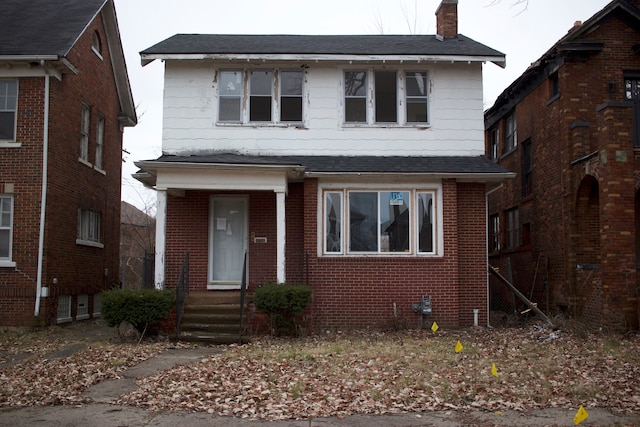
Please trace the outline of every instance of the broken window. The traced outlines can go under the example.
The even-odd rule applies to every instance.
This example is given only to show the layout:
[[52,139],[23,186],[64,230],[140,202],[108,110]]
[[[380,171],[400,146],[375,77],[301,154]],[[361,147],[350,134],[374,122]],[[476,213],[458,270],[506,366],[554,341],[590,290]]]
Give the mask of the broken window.
[[250,122],[268,122],[272,121],[272,102],[273,80],[273,71],[269,70],[254,70],[250,72],[249,119]]
[[350,123],[367,123],[367,71],[345,71],[345,122]]
[[242,122],[242,117],[241,112],[243,88],[243,71],[221,71],[219,81],[219,121],[224,122]]
[[397,75],[395,71],[377,71],[374,73],[375,79],[375,123],[395,123],[398,121],[397,114]]
[[303,79],[303,71],[280,71],[280,121],[285,122],[302,122],[303,93],[302,91]]

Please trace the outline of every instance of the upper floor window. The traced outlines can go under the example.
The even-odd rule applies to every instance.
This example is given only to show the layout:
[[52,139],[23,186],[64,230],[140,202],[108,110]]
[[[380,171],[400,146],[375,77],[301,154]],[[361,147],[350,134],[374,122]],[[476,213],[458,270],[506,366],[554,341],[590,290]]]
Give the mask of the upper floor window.
[[556,71],[551,74],[548,79],[549,85],[549,97],[550,99],[554,99],[555,97],[559,96],[559,87],[558,72]]
[[12,233],[13,211],[13,197],[6,195],[0,195],[0,261],[10,261],[12,252]]
[[78,209],[78,230],[76,243],[102,247],[100,236],[101,228],[101,215],[97,212],[85,209]]
[[519,212],[518,208],[513,208],[506,212],[507,229],[506,230],[507,234],[506,245],[507,248],[515,248],[520,246],[520,231]]
[[515,112],[511,112],[507,117],[505,121],[505,153],[508,153],[515,149],[517,145],[517,138],[516,119]]
[[[257,69],[255,70],[223,70],[219,72],[218,105],[218,121],[222,123],[299,123],[303,121],[303,72],[296,70],[285,70]],[[245,103],[245,93],[248,97],[248,103]],[[248,77],[245,81],[245,73]]]
[[533,168],[531,150],[531,140],[527,139],[522,146],[522,196],[526,197],[532,194],[532,178]]
[[0,140],[15,141],[16,137],[17,101],[18,84],[17,80],[0,80]]
[[[428,75],[426,71],[406,71],[402,72],[390,70],[345,70],[344,75],[344,122],[348,124],[428,124]],[[405,108],[398,108],[401,104]]]
[[323,251],[327,254],[436,254],[436,246],[435,191],[429,191],[402,189],[398,191],[378,190],[344,190],[328,190],[324,193],[323,216],[324,241]]
[[493,160],[493,161],[497,161],[499,156],[499,129],[496,125],[490,129],[489,134],[489,158]]
[[90,108],[87,104],[83,103],[81,113],[81,127],[80,156],[80,160],[88,162],[89,141],[90,121]]
[[98,31],[94,31],[92,35],[92,43],[91,47],[95,54],[96,53],[102,60],[102,44],[101,40],[100,35]]
[[630,100],[640,100],[640,76],[635,77],[625,77],[625,99]]
[[96,144],[95,163],[95,167],[101,170],[104,168],[103,163],[104,133],[104,129],[105,121],[104,117],[100,116],[97,121],[96,136]]
[[499,214],[494,214],[489,216],[489,225],[488,236],[489,252],[496,252],[500,250],[500,229]]

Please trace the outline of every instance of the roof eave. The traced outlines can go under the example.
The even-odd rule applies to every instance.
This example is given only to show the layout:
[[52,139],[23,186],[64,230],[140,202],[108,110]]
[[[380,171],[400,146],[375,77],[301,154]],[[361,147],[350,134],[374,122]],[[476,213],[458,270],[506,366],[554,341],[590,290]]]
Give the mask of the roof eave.
[[473,182],[493,182],[500,181],[507,179],[515,178],[516,174],[511,172],[501,173],[473,173],[451,172],[413,172],[409,173],[389,172],[305,172],[304,176],[309,178],[344,177],[376,177],[382,175],[386,177],[413,177],[443,179],[457,179],[458,181]]
[[506,60],[504,55],[433,55],[382,55],[308,54],[235,54],[223,53],[219,54],[209,53],[190,54],[186,53],[140,53],[142,67],[156,60],[206,60],[229,61],[274,61],[289,62],[294,61],[317,62],[388,62],[408,62],[413,61],[418,63],[423,62],[492,62],[503,68],[506,66]]

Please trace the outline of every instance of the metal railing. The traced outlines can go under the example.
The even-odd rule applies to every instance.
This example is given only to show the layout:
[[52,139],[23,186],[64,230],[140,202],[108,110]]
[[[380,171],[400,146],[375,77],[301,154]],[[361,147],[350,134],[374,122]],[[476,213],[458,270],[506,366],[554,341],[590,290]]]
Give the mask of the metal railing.
[[189,294],[189,251],[187,251],[184,257],[178,283],[176,289],[176,342],[179,338],[181,320],[184,312],[184,308],[186,300],[186,296]]
[[239,337],[242,338],[243,328],[244,305],[247,287],[246,273],[247,265],[247,252],[245,251],[244,255],[242,273],[241,287],[240,304],[240,312],[239,333]]

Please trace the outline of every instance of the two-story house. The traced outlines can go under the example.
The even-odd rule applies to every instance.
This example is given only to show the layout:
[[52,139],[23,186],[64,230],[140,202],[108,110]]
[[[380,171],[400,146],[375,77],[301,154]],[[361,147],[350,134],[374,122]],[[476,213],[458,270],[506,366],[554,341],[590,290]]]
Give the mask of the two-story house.
[[0,4],[0,326],[27,326],[86,319],[100,312],[100,291],[117,285],[119,262],[120,200],[123,127],[136,125],[137,119],[128,79],[113,0],[3,0]]
[[250,288],[269,282],[308,283],[314,291],[310,316],[317,327],[341,328],[384,327],[396,320],[419,326],[419,316],[411,309],[423,296],[432,298],[432,320],[449,327],[473,325],[475,308],[479,323],[487,324],[486,188],[513,175],[483,156],[482,65],[489,61],[503,66],[505,55],[458,33],[457,0],[444,0],[436,11],[438,35],[227,35],[177,34],[141,52],[142,65],[158,59],[165,63],[162,157],[138,162],[138,179],[157,190],[156,287],[175,286],[185,251],[190,253],[190,282],[192,289],[219,291],[238,288],[243,275],[243,253],[248,253],[247,275]]
[[[510,261],[513,282],[549,313],[562,313],[584,319],[597,326],[630,329],[638,329],[638,267],[640,248],[640,0],[615,0],[583,23],[579,22],[502,93],[492,107],[485,112],[486,154],[496,163],[517,174],[519,178],[506,182],[489,196],[489,243],[490,263],[507,270]],[[497,293],[495,305],[500,303]]]

